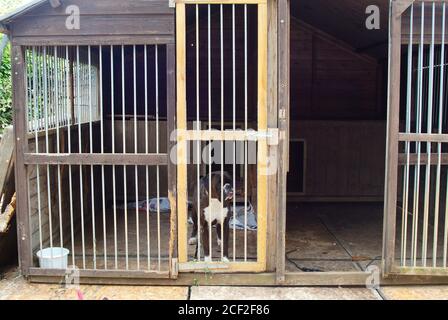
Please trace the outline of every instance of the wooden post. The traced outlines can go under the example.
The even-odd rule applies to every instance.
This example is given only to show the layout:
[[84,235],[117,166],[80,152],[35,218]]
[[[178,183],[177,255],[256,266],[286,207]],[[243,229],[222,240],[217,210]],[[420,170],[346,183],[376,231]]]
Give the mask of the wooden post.
[[31,235],[30,234],[28,192],[28,187],[27,168],[24,162],[24,155],[28,149],[27,137],[26,92],[25,70],[26,66],[24,50],[21,46],[12,45],[11,49],[13,89],[14,123],[16,143],[16,151],[15,174],[17,202],[17,233],[18,241],[19,263],[22,274],[27,277],[29,269],[32,265]]
[[289,159],[289,120],[290,98],[290,0],[279,0],[278,5],[278,72],[279,76],[278,111],[279,131],[280,135],[279,140],[279,153],[277,193],[277,198],[278,202],[277,206],[278,214],[277,222],[276,259],[276,277],[277,283],[283,283],[285,280],[285,252],[286,240],[285,236],[286,230],[286,204],[287,200],[286,195],[286,183]]
[[171,209],[170,224],[170,238],[169,257],[171,265],[170,272],[170,276],[173,278],[177,277],[177,267],[174,259],[177,253],[177,205],[176,200],[177,196],[176,177],[176,165],[170,157],[171,150],[175,147],[176,141],[171,141],[171,134],[175,131],[176,99],[176,95],[175,91],[176,83],[175,65],[176,53],[174,44],[168,44],[167,47],[167,121],[167,140],[168,146],[167,150],[168,160],[168,192]]
[[[268,52],[268,114],[270,115],[268,118],[268,128],[278,128],[277,110],[278,88],[278,74],[277,70],[278,66],[277,45],[277,39],[278,35],[277,28],[278,23],[277,16],[277,0],[272,0],[268,2],[268,37],[269,41]],[[276,263],[276,250],[277,204],[277,174],[273,174],[268,177],[268,191],[267,230],[267,271],[274,271]],[[274,159],[278,162],[278,146],[271,146],[269,149],[269,153],[270,159]]]
[[394,264],[395,249],[397,197],[398,152],[399,144],[399,124],[400,102],[400,83],[401,61],[401,8],[396,1],[391,1],[390,21],[389,54],[389,94],[387,133],[385,192],[384,217],[383,254],[383,275],[385,276],[391,272]]

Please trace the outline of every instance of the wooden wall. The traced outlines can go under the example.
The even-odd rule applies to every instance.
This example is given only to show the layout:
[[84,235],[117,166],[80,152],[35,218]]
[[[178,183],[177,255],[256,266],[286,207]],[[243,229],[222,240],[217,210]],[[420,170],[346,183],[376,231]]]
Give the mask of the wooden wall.
[[[291,123],[291,139],[304,139],[306,143],[305,182],[305,194],[299,198],[310,200],[382,200],[384,193],[384,188],[386,128],[386,121],[301,121]],[[295,159],[290,159],[293,166]]]
[[[63,1],[59,8],[53,9],[48,2],[40,7],[31,11],[15,20],[12,25],[13,42],[19,42],[29,40],[47,42],[56,39],[62,42],[73,42],[73,38],[88,40],[95,37],[101,41],[111,40],[116,43],[139,39],[143,44],[149,41],[174,42],[174,9],[169,7],[168,0],[134,0],[130,1],[112,0],[97,0],[93,1],[77,0]],[[72,30],[66,27],[67,14],[66,10],[69,5],[74,5],[79,8],[80,18],[80,28]]]
[[382,77],[380,66],[376,60],[367,56],[356,53],[353,48],[326,34],[298,20],[293,18],[291,26],[291,115],[292,119],[379,119],[384,117],[384,108],[380,94]]

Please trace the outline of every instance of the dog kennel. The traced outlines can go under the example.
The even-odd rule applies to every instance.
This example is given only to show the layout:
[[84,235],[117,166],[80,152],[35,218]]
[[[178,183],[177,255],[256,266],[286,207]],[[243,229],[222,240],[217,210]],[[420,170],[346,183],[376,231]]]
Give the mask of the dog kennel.
[[[370,265],[375,264],[381,269],[383,282],[445,281],[447,257],[446,176],[444,168],[445,118],[445,1],[390,1],[379,1],[383,29],[374,33],[375,43],[362,41],[367,31],[357,32],[364,27],[366,3],[298,0],[178,0],[123,1],[37,0],[1,20],[2,31],[8,32],[12,45],[16,147],[19,253],[21,272],[35,282],[59,281],[69,271],[40,267],[36,253],[46,248],[68,248],[68,265],[74,266],[84,283],[286,285],[364,285],[371,275]],[[228,218],[228,232],[218,225],[204,230],[200,214],[195,220],[190,215],[192,208],[201,207],[201,185],[211,172],[221,177],[229,174],[234,197],[215,220]],[[193,227],[198,226],[197,242],[208,241],[209,253],[189,242]],[[333,239],[312,235],[317,221]],[[225,203],[223,186],[218,184],[217,203]],[[386,27],[387,13],[390,17],[389,54]],[[356,264],[358,268],[344,268],[344,263]],[[351,241],[362,250],[350,250]],[[322,261],[332,262],[329,270]],[[212,191],[204,190],[210,201]],[[337,253],[341,248],[349,257]],[[338,237],[341,229],[346,237]]]

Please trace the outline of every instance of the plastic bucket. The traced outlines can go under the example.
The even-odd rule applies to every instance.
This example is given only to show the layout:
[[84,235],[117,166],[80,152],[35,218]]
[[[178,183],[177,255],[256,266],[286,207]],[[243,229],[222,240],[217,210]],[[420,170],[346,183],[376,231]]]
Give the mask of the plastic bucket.
[[46,248],[37,252],[37,256],[39,259],[39,264],[41,268],[50,269],[63,269],[61,270],[67,269],[68,263],[68,256],[70,252],[69,250],[64,248],[57,247],[55,248]]

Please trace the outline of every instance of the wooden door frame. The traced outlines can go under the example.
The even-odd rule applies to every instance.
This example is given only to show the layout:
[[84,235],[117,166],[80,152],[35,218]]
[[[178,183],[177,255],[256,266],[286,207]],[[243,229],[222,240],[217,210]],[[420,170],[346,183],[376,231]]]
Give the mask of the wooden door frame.
[[[176,37],[177,93],[177,196],[178,222],[178,261],[180,266],[188,264],[187,221],[188,217],[187,194],[187,145],[188,141],[187,122],[186,77],[186,4],[253,4],[258,5],[258,132],[268,132],[267,102],[268,70],[267,62],[268,56],[268,46],[267,41],[268,27],[267,0],[177,0],[176,5]],[[267,265],[267,254],[266,250],[267,244],[267,200],[268,176],[261,173],[267,168],[268,150],[267,138],[258,140],[257,207],[258,214],[257,243],[257,262],[239,262],[225,264],[225,269],[213,268],[221,264],[215,262],[211,265],[204,264],[207,268],[217,272],[265,272]],[[225,135],[219,133],[212,140],[225,140]],[[197,264],[199,269],[204,269],[201,264]],[[188,272],[189,267],[181,268]],[[228,139],[234,139],[237,135]],[[208,134],[204,133],[202,138]]]

